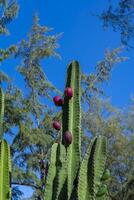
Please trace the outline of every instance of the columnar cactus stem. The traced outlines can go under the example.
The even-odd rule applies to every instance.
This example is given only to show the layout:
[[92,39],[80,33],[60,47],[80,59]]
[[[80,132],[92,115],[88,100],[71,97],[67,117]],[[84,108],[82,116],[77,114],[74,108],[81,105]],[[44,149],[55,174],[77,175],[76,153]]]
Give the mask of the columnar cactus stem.
[[[81,165],[79,174],[78,189],[78,196],[79,200],[92,200],[96,199],[96,195],[99,189],[99,187],[101,184],[101,178],[103,174],[105,166],[106,158],[106,138],[104,137],[98,137],[100,138],[95,138],[90,144],[88,148],[84,158]],[[84,184],[84,188],[83,186]]]
[[9,146],[5,140],[3,140],[0,145],[0,199],[3,200],[10,200],[11,198],[11,189],[10,185],[11,177],[11,167],[10,154],[10,150]]
[[[81,157],[81,138],[80,133],[81,123],[80,116],[81,118],[80,103],[80,67],[78,62],[77,61],[73,61],[69,66],[67,70],[67,74],[66,87],[71,87],[73,92],[73,97],[70,99],[69,100],[66,96],[64,100],[63,111],[62,123],[63,131],[63,138],[66,131],[70,131],[72,135],[72,144],[68,147],[67,148],[68,171],[67,179],[68,189],[68,199],[71,195],[73,184],[75,179],[79,168]],[[64,143],[64,137],[63,139],[63,145]]]
[[106,137],[98,137],[93,140],[89,146],[82,162],[81,161],[81,124],[80,93],[80,67],[78,61],[73,61],[69,66],[67,70],[67,77],[65,89],[64,99],[64,103],[62,106],[62,132],[63,130],[61,141],[62,144],[53,144],[52,149],[50,163],[46,186],[45,191],[45,200],[102,200],[106,200],[105,195],[104,187],[102,188],[101,182],[104,171],[105,164],[106,158]]
[[[10,152],[10,148],[8,144],[5,140],[2,140],[0,143],[0,200],[10,200],[11,198],[11,189],[10,185],[11,179],[11,165]],[[0,139],[2,139],[3,131],[3,126],[4,108],[4,94],[1,88],[0,91],[0,137],[1,137]]]
[[[61,192],[66,179],[67,171],[66,155],[66,151],[64,146],[62,144],[58,144],[57,143],[53,144],[51,151],[50,165],[47,179],[45,191],[45,200],[58,200],[58,196],[61,195],[62,197]],[[64,196],[63,199],[61,198],[59,199],[63,200],[64,200]]]
[[4,111],[4,94],[2,89],[0,87],[0,139],[2,139],[3,133],[3,125]]

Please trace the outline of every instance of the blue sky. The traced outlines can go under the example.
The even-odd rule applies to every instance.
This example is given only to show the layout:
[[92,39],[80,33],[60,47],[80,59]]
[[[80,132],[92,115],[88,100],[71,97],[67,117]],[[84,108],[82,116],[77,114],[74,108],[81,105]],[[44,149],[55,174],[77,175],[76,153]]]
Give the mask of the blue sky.
[[[100,13],[107,5],[107,0],[83,0],[85,1],[77,0],[55,0],[20,0],[20,12],[18,18],[9,26],[11,35],[7,37],[1,37],[0,40],[1,47],[7,47],[9,44],[16,43],[21,39],[26,37],[26,34],[31,26],[33,14],[38,11],[40,18],[41,24],[54,28],[53,33],[64,33],[59,41],[60,47],[58,51],[61,55],[62,59],[51,58],[43,62],[44,69],[50,81],[61,90],[63,90],[64,84],[64,80],[66,69],[66,65],[72,60],[78,60],[80,63],[83,71],[87,73],[92,72],[96,63],[104,57],[104,52],[107,47],[111,49],[119,46],[120,42],[119,33],[114,33],[111,29],[104,31],[102,27],[102,23],[95,17],[91,15],[94,13]],[[120,107],[127,106],[130,101],[130,97],[134,92],[134,81],[133,77],[134,71],[134,58],[133,49],[129,52],[124,52],[124,55],[130,57],[129,60],[124,63],[117,65],[107,86],[105,86],[106,94],[111,97],[111,102],[116,106]],[[6,72],[15,79],[17,79],[17,75],[12,69],[16,66],[17,62],[8,61],[2,64],[0,68]],[[31,193],[29,189],[25,190],[25,194],[26,196]]]
[[[41,20],[40,21],[41,23],[54,28],[53,33],[64,33],[59,42],[60,44],[58,51],[61,54],[62,58],[61,60],[54,58],[44,61],[43,65],[46,73],[48,77],[58,88],[62,90],[64,85],[64,78],[66,66],[71,60],[76,59],[79,61],[82,67],[83,71],[88,73],[92,71],[97,61],[103,59],[104,55],[104,51],[107,47],[111,49],[120,45],[120,39],[118,33],[114,33],[111,29],[104,31],[102,27],[102,23],[95,17],[92,16],[92,13],[100,13],[107,5],[107,0],[96,1],[98,0],[83,0],[85,1],[77,0],[70,1],[72,0],[65,1],[59,0],[55,1],[49,0],[44,1],[42,0],[20,0],[20,11],[19,16],[10,26],[11,35],[8,37],[0,37],[0,43],[2,47],[5,47],[12,43],[18,42],[21,38],[25,38],[31,24],[34,12],[38,12]],[[125,106],[129,103],[130,95],[134,92],[133,85],[134,79],[133,81],[134,66],[133,68],[134,57],[132,49],[131,52],[125,52],[126,55],[130,57],[130,59],[124,63],[118,65],[113,72],[112,77],[108,85],[105,87],[107,95],[111,96],[111,100],[113,104],[120,107]],[[12,69],[16,66],[16,63],[7,63],[2,64],[2,69],[7,72],[15,78],[18,75],[14,73]],[[59,74],[59,78],[54,74]]]

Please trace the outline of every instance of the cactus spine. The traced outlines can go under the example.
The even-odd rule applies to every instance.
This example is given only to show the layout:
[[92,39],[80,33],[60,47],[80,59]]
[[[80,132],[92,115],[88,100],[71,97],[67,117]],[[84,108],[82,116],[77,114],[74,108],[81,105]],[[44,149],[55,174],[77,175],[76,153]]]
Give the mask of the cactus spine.
[[[11,179],[11,165],[10,152],[10,148],[6,140],[2,140],[0,143],[0,200],[10,200],[11,198],[11,189],[10,185]],[[3,124],[4,108],[4,94],[1,88],[0,91],[0,135],[2,139],[3,131]]]
[[[80,133],[81,125],[80,92],[80,67],[78,61],[73,61],[69,66],[67,70],[67,74],[66,87],[71,87],[73,91],[73,97],[69,99],[65,95],[64,100],[64,104],[62,107],[62,127],[63,133],[60,144],[53,144],[51,154],[51,158],[50,163],[46,185],[45,192],[45,200],[91,200],[100,199],[106,200],[105,196],[104,187],[103,188],[103,192],[101,186],[102,186],[101,179],[103,175],[105,166],[106,156],[106,137],[97,137],[91,142],[83,159],[81,163],[81,135]],[[68,130],[72,135],[72,142],[69,146],[65,144],[64,138],[64,134]]]
[[[86,154],[82,162],[80,169],[79,175],[78,190],[78,196],[79,200],[92,200],[96,199],[96,195],[99,189],[99,187],[101,183],[101,178],[103,174],[105,165],[106,157],[106,141],[104,137],[99,137],[101,138],[96,138],[91,142],[89,146]],[[84,188],[83,186],[84,184]]]
[[77,61],[73,61],[69,66],[67,70],[67,74],[66,87],[71,87],[73,91],[73,97],[69,100],[66,98],[65,97],[63,108],[63,114],[62,121],[63,133],[65,133],[68,129],[72,134],[73,140],[71,145],[67,148],[67,152],[68,170],[67,177],[68,199],[71,195],[74,181],[76,178],[77,173],[79,168],[81,156],[81,146],[80,127],[81,129],[80,122],[81,124],[80,118],[81,114],[80,109],[80,67],[78,62]]
[[11,189],[10,185],[11,173],[11,168],[10,155],[10,151],[9,146],[5,140],[3,140],[0,145],[0,200],[7,200],[11,199]]
[[0,140],[2,138],[3,132],[3,125],[4,111],[4,94],[2,89],[0,87]]
[[50,164],[49,171],[46,184],[45,193],[45,200],[57,200],[59,195],[61,195],[60,193],[61,191],[66,178],[66,170],[67,172],[66,163],[66,152],[65,148],[62,144],[58,144],[56,143],[54,144],[53,145],[51,151]]

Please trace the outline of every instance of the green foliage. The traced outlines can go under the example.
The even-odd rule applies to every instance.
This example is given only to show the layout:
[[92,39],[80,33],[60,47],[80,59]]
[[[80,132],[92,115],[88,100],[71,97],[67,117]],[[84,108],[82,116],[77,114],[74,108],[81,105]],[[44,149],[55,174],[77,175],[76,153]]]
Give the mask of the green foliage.
[[133,200],[134,198],[134,191],[133,187],[134,189],[134,184],[133,175],[132,177],[128,179],[126,183],[124,184],[123,185],[121,189],[117,194],[113,196],[113,200],[121,200],[119,199],[128,200]]
[[17,46],[15,45],[11,45],[9,48],[5,49],[0,49],[0,62],[2,62],[7,59],[13,56],[17,53]]
[[108,50],[108,48],[105,52],[105,56],[103,60],[98,61],[95,67],[96,71],[94,73],[86,74],[82,74],[81,80],[82,90],[82,99],[84,102],[88,102],[90,105],[90,101],[92,96],[94,97],[99,94],[104,95],[104,91],[102,85],[104,83],[109,81],[111,77],[111,74],[117,63],[119,63],[123,62],[129,58],[122,56],[119,55],[122,53],[123,49],[122,47],[117,47],[119,48],[115,48],[112,50]]
[[[21,41],[19,46],[12,44],[4,49],[0,49],[0,62],[3,62],[4,60],[14,56],[20,58],[21,62],[17,68],[18,74],[24,81],[25,91],[20,89],[13,85],[11,79],[4,72],[0,71],[0,84],[6,83],[6,87],[4,87],[5,95],[5,111],[3,132],[13,137],[13,144],[11,150],[13,165],[13,175],[12,184],[30,186],[35,191],[31,199],[43,199],[46,180],[46,170],[48,161],[50,157],[50,148],[55,141],[59,141],[60,136],[52,128],[52,124],[53,120],[61,119],[61,116],[57,113],[56,109],[48,107],[48,97],[52,97],[52,92],[57,89],[48,80],[44,72],[43,65],[45,65],[45,59],[52,56],[57,56],[56,50],[58,46],[57,43],[60,35],[51,35],[48,27],[40,25],[38,17],[36,15],[31,29],[27,38]],[[87,150],[90,139],[87,135],[89,132],[93,137],[97,135],[105,135],[108,139],[108,157],[106,165],[109,168],[112,175],[109,182],[107,182],[109,192],[113,197],[117,191],[118,200],[124,193],[129,199],[129,194],[132,194],[133,190],[128,189],[128,187],[132,189],[129,183],[133,183],[133,175],[132,171],[134,162],[133,161],[133,144],[134,140],[133,135],[134,130],[133,121],[133,106],[124,114],[111,105],[110,101],[104,100],[106,98],[104,95],[103,84],[109,80],[116,63],[124,61],[126,59],[118,56],[122,49],[118,48],[111,51],[106,51],[105,58],[97,63],[95,69],[95,73],[86,74],[82,74],[82,103],[82,119],[81,138],[82,142],[81,149],[82,149],[81,153],[82,157]],[[4,26],[0,26],[0,32],[3,34],[8,33],[7,29],[10,22],[9,18],[14,19],[18,11],[17,0],[14,4],[12,0],[10,1],[0,1],[1,13],[0,22],[5,22]],[[74,200],[76,196],[77,177],[73,184],[73,188]],[[67,186],[65,182],[61,195],[66,193]],[[9,13],[10,18],[4,12],[6,9]],[[103,196],[101,197],[97,197],[97,200],[103,200]],[[69,161],[73,160],[72,157],[69,156]],[[100,186],[100,192],[104,188]],[[9,20],[5,21],[4,16]],[[132,179],[128,179],[129,174]],[[129,1],[121,1],[125,3]],[[124,183],[128,181],[128,185]],[[10,9],[7,9],[10,5]]]
[[118,0],[116,4],[116,7],[115,4],[111,2],[113,1],[109,1],[109,5],[107,9],[103,10],[103,11],[99,17],[103,22],[103,26],[106,28],[112,27],[114,31],[116,31],[120,33],[120,39],[122,44],[129,47],[133,47],[134,46],[130,44],[133,43],[134,33],[134,28],[133,30],[134,23],[133,19],[134,15],[133,8],[134,10],[134,1],[128,0]]
[[[28,39],[22,40],[19,45],[17,49],[16,57],[21,59],[21,63],[19,65],[17,69],[18,74],[21,75],[22,80],[27,90],[21,90],[13,86],[7,88],[5,96],[6,96],[5,109],[6,120],[4,126],[5,133],[14,135],[12,147],[12,155],[14,168],[13,169],[13,175],[12,184],[24,185],[27,186],[32,187],[34,191],[33,198],[39,198],[43,199],[46,179],[46,169],[47,165],[50,155],[49,151],[51,146],[54,142],[59,137],[57,133],[53,131],[52,124],[53,121],[56,117],[58,120],[58,115],[53,108],[48,106],[53,92],[55,91],[59,92],[49,81],[46,76],[43,69],[41,61],[47,58],[52,56],[56,56],[56,48],[58,47],[57,42],[60,35],[52,35],[49,33],[50,29],[48,27],[39,25],[39,16],[35,15],[32,27],[28,35]],[[13,126],[17,127],[17,130],[12,129]]]
[[[48,80],[45,74],[44,73],[43,68],[41,65],[41,61],[51,56],[60,56],[54,51],[58,48],[57,41],[59,39],[59,35],[49,35],[50,30],[52,30],[45,26],[41,26],[39,23],[39,18],[36,14],[34,17],[32,26],[30,31],[28,35],[28,40],[23,40],[21,41],[17,51],[16,56],[22,58],[22,62],[19,66],[18,68],[18,72],[22,75],[28,88],[30,93],[29,96],[30,101],[32,101],[33,107],[37,107],[35,102],[37,102],[39,96],[40,97],[49,97],[49,93],[53,90],[57,90],[56,89]],[[39,104],[38,107],[40,107]]]
[[1,4],[0,7],[1,12],[0,19],[0,34],[9,34],[9,32],[7,28],[7,25],[13,21],[13,20],[17,15],[19,9],[19,5],[18,5],[17,1],[11,0],[12,1],[5,0],[3,1],[1,1],[0,4]]

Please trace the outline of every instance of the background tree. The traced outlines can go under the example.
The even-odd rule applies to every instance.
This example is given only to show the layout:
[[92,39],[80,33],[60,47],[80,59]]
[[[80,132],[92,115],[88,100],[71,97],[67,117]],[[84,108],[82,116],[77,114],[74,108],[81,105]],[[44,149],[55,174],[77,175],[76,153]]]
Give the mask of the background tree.
[[20,116],[18,113],[16,123],[17,121],[18,130],[12,144],[13,168],[13,184],[18,185],[23,185],[32,187],[35,191],[33,198],[38,199],[43,199],[43,193],[45,184],[46,170],[48,162],[49,154],[49,148],[54,141],[57,137],[57,135],[52,129],[52,121],[55,116],[54,112],[50,106],[48,106],[49,101],[51,98],[53,91],[57,91],[55,87],[49,82],[42,68],[41,60],[51,56],[59,56],[55,51],[57,47],[57,41],[60,35],[47,35],[50,29],[44,26],[40,26],[37,14],[34,18],[33,23],[31,30],[28,35],[28,40],[23,40],[21,41],[17,51],[16,56],[21,58],[22,62],[18,68],[18,71],[22,76],[25,85],[26,91],[20,93],[18,105],[15,110],[19,110]]
[[[43,199],[43,194],[47,170],[47,166],[49,161],[49,150],[53,142],[58,141],[58,135],[52,128],[52,120],[61,118],[59,110],[55,110],[52,105],[52,97],[55,92],[60,93],[49,81],[45,74],[45,70],[43,60],[51,56],[59,56],[56,52],[59,35],[51,35],[49,27],[40,26],[37,14],[34,18],[32,27],[28,35],[28,38],[20,41],[19,45],[12,45],[4,49],[0,49],[0,61],[3,62],[12,56],[21,60],[21,62],[17,69],[19,78],[23,81],[24,85],[20,88],[13,83],[11,78],[7,76],[4,72],[0,71],[0,80],[5,92],[6,99],[4,131],[4,137],[11,137],[13,170],[13,191],[13,199],[18,199],[20,194],[22,195],[16,186],[21,185],[29,186],[34,189],[34,193],[31,199]],[[111,172],[111,179],[109,183],[109,193],[112,195],[117,192],[116,198],[120,199],[124,193],[129,200],[127,189],[131,182],[127,182],[132,176],[133,156],[132,152],[133,146],[133,121],[132,107],[127,111],[122,112],[117,108],[113,107],[107,97],[103,88],[104,84],[109,81],[112,71],[118,62],[122,62],[126,59],[119,56],[121,48],[117,48],[112,51],[106,51],[105,58],[96,64],[94,73],[86,74],[82,74],[82,81],[81,83],[83,96],[82,101],[82,105],[83,113],[82,117],[83,149],[83,153],[85,152],[86,146],[90,141],[90,138],[97,134],[104,134],[109,140],[109,156],[107,161],[107,165]],[[10,16],[13,20],[17,13],[18,9],[18,4],[13,1],[3,1],[1,4],[2,13],[1,18],[5,15],[5,10],[10,6]],[[8,23],[4,22],[1,26],[1,33],[3,34],[7,33],[7,27],[11,20],[9,20]],[[132,195],[132,190],[128,192]],[[124,188],[125,192],[121,190]]]
[[103,22],[103,24],[105,28],[110,27],[112,27],[114,31],[116,31],[120,33],[121,39],[122,44],[129,47],[133,47],[134,29],[134,1],[132,0],[118,0],[116,3],[116,4],[111,1],[109,1],[109,5],[107,9],[103,11],[101,15],[99,17]]
[[[22,62],[18,68],[18,75],[20,74],[25,84],[24,88],[18,88],[4,72],[0,71],[0,81],[5,90],[5,112],[4,135],[1,137],[12,137],[12,153],[13,175],[12,179],[13,181],[13,195],[12,199],[19,199],[23,193],[15,186],[22,185],[33,187],[36,192],[33,198],[41,199],[43,194],[45,179],[48,154],[48,149],[56,138],[57,134],[52,131],[52,118],[55,115],[51,108],[48,104],[51,98],[51,93],[57,89],[48,81],[48,80],[41,66],[41,60],[53,56],[59,56],[55,50],[58,47],[57,42],[59,35],[50,35],[49,33],[50,29],[44,26],[39,25],[39,17],[36,15],[30,32],[28,40],[22,40],[19,44],[21,45],[12,45],[6,49],[0,49],[0,62],[4,62],[4,60],[12,56],[22,59]],[[3,11],[1,18],[1,34],[7,34],[8,32],[7,26],[13,19],[16,15],[19,7],[17,3],[13,1],[5,1],[1,2],[2,11]],[[26,86],[27,90],[24,90]]]
[[[96,73],[87,75],[83,74],[82,86],[84,87],[83,94],[83,100],[86,106],[83,112],[83,120],[82,126],[83,124],[82,130],[84,130],[85,134],[93,138],[97,134],[105,135],[108,139],[108,149],[109,149],[107,162],[107,166],[111,172],[111,178],[109,184],[109,192],[112,199],[129,199],[131,195],[134,199],[133,192],[133,187],[127,189],[133,181],[132,177],[133,171],[133,158],[134,156],[132,152],[133,147],[133,129],[129,127],[133,127],[133,119],[132,115],[133,111],[132,106],[130,109],[122,110],[111,105],[110,101],[104,92],[103,88],[103,84],[110,79],[111,73],[114,68],[116,63],[124,61],[126,58],[119,57],[120,48],[118,48],[106,53],[105,59],[97,63],[96,68]],[[88,141],[85,138],[83,148],[86,149],[86,145],[85,140]],[[116,197],[113,196],[117,193]],[[121,189],[124,188],[124,190]]]
[[[0,0],[0,35],[9,35],[10,33],[8,27],[8,26],[16,17],[18,13],[19,9],[19,5],[17,1],[11,0],[10,1],[6,0],[2,0],[1,2]],[[1,62],[12,56],[16,51],[16,46],[14,45],[12,45],[6,49],[1,49],[0,47],[0,62]],[[6,83],[7,85],[7,87],[11,88],[11,81],[7,74],[5,74],[1,69],[0,71],[0,84]],[[22,192],[19,191],[17,187],[13,187],[12,199],[13,198],[15,200],[19,199],[20,196],[22,196]],[[6,124],[6,128],[8,125],[9,124]],[[0,137],[2,137],[1,135]]]

